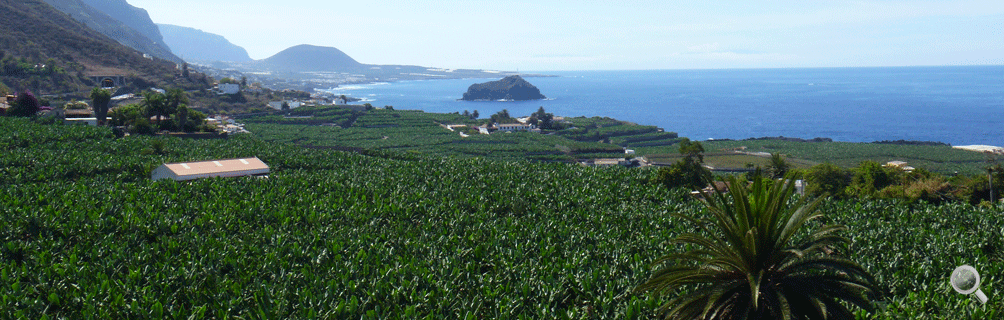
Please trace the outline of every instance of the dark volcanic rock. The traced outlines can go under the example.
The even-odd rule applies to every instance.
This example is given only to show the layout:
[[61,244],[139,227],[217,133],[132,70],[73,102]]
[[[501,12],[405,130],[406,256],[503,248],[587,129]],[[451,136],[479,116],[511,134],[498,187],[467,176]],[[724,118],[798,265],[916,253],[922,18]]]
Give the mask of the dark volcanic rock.
[[546,99],[546,97],[540,93],[539,89],[534,86],[517,75],[506,77],[500,80],[476,84],[471,85],[461,100],[471,101],[486,100],[496,101],[497,100],[513,100],[517,101]]

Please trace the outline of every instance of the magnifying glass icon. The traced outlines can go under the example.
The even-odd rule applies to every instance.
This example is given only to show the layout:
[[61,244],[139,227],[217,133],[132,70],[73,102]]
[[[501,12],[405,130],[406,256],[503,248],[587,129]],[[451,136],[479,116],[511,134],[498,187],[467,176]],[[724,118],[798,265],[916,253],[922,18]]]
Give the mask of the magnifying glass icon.
[[953,272],[950,278],[950,283],[954,290],[961,294],[967,295],[974,294],[983,305],[987,302],[988,298],[979,288],[981,280],[979,273],[975,268],[969,265],[963,265],[956,268]]

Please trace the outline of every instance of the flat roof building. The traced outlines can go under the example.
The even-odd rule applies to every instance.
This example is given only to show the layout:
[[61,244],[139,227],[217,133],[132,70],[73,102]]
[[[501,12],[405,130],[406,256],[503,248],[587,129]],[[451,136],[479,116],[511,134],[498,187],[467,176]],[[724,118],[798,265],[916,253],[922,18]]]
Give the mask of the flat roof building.
[[265,175],[270,173],[270,168],[262,161],[256,157],[248,158],[230,159],[196,162],[170,163],[164,164],[154,170],[151,175],[151,180],[170,179],[178,181],[185,181],[203,178],[222,177],[231,177]]

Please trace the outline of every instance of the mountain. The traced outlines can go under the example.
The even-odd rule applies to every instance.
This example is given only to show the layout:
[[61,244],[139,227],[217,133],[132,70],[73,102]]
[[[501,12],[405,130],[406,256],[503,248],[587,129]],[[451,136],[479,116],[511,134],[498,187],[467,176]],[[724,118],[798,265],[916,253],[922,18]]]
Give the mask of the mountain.
[[506,77],[501,80],[475,84],[471,85],[461,100],[472,101],[479,101],[488,100],[492,101],[501,100],[511,100],[518,101],[546,99],[546,97],[540,93],[539,89],[528,82],[518,75],[515,75]]
[[287,49],[276,54],[266,59],[258,61],[259,66],[270,70],[284,72],[335,72],[356,71],[365,67],[365,65],[358,62],[343,52],[335,48],[306,45],[299,45]]
[[248,62],[252,60],[245,49],[232,43],[222,36],[187,27],[178,26],[166,24],[158,24],[160,31],[163,36],[164,40],[174,53],[187,61],[204,61],[208,62],[217,61]]
[[[154,36],[159,37],[159,34],[152,34],[141,32],[107,13],[92,6],[81,0],[44,0],[49,4],[91,28],[119,42],[119,43],[155,57],[181,63],[181,59],[175,56],[162,40],[158,42],[149,37]],[[140,21],[141,17],[131,18],[124,14],[140,14],[137,11],[118,10],[123,13],[124,19]],[[147,13],[139,9],[145,17],[149,20]]]
[[155,86],[175,86],[193,89],[207,86],[204,76],[194,74],[190,77],[182,77],[174,62],[154,58],[146,59],[140,52],[122,45],[101,33],[91,29],[41,0],[0,0],[0,44],[0,66],[0,82],[15,90],[28,89],[44,94],[87,91],[98,84],[91,76],[112,76],[124,78],[127,93]]
[[[105,13],[121,22],[142,34],[158,46],[170,52],[170,49],[164,41],[159,29],[155,23],[154,23],[145,9],[135,7],[126,2],[126,0],[81,0],[92,7]],[[175,61],[180,63],[181,60],[172,55],[173,59],[166,57],[161,57],[162,59]]]

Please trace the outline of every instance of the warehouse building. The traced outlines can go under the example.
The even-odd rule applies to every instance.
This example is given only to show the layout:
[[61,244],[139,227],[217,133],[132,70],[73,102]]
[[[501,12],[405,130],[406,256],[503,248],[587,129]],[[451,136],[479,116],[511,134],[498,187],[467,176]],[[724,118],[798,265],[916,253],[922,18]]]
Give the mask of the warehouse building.
[[231,159],[196,162],[172,163],[164,164],[154,170],[151,175],[152,180],[171,179],[178,181],[185,181],[203,178],[222,177],[257,176],[266,175],[270,173],[270,168],[262,161],[256,157],[250,158]]

